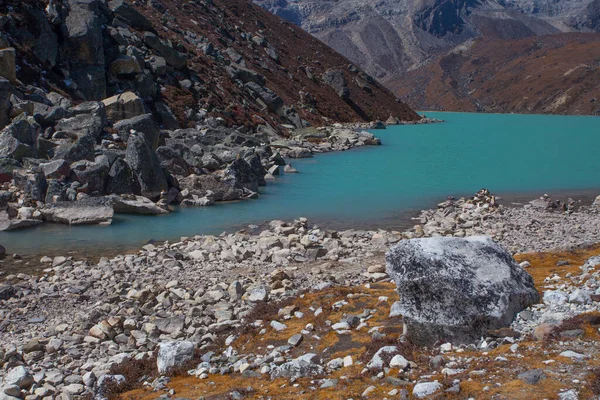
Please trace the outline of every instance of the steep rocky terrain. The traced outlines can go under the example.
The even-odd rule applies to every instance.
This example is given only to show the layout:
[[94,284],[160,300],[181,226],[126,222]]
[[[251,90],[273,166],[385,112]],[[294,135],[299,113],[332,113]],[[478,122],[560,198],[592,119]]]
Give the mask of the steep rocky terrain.
[[[315,152],[347,149],[358,145],[378,143],[372,135],[351,130],[314,130],[319,126],[342,122],[363,122],[381,120],[419,121],[419,116],[363,71],[299,28],[244,0],[224,1],[165,1],[93,0],[32,1],[8,0],[0,3],[0,179],[0,231],[22,228],[48,221],[71,224],[110,223],[114,212],[157,214],[168,212],[168,204],[209,205],[215,201],[257,196],[257,191],[285,165],[284,157],[309,157]],[[293,129],[305,129],[299,137]]]
[[[593,92],[596,86],[586,77],[572,85],[570,80],[564,79],[562,73],[581,64],[595,68],[598,54],[594,45],[586,49],[579,46],[578,55],[573,59],[566,57],[573,49],[558,49],[573,40],[577,43],[598,41],[596,36],[586,37],[566,35],[559,39],[544,36],[572,32],[599,32],[600,4],[597,0],[555,1],[428,0],[422,1],[363,1],[353,0],[331,1],[301,0],[296,1],[276,0],[255,0],[263,7],[297,24],[362,67],[401,96],[425,91],[425,86],[442,93],[430,93],[436,101],[422,101],[417,93],[405,99],[412,107],[458,111],[484,110],[530,112],[575,113],[593,113],[596,107],[584,105],[590,98],[553,105],[556,91],[569,92],[571,98],[580,91]],[[522,103],[522,90],[507,89],[502,96],[479,96],[474,100],[469,92],[476,89],[478,93],[491,93],[493,85],[481,85],[477,77],[465,90],[451,86],[453,80],[441,76],[439,69],[455,68],[456,53],[472,47],[474,40],[486,40],[471,50],[473,59],[488,57],[507,67],[524,51],[523,64],[531,65],[533,69],[543,67],[527,57],[538,57],[542,55],[524,47],[521,43],[539,43],[553,53],[555,58],[560,60],[561,69],[545,69],[539,81],[534,74],[529,78],[542,104],[536,105]],[[476,61],[469,72],[489,78],[496,70],[493,65]],[[500,81],[514,81],[529,75],[522,75],[520,69]],[[503,58],[484,55],[486,45],[491,48],[490,53],[502,54]],[[529,42],[512,42],[529,38]]]
[[414,107],[424,110],[480,111],[487,112],[548,113],[586,115],[600,115],[600,34],[578,34],[572,33],[528,38],[514,41],[478,40],[434,60],[426,66],[409,72],[405,75],[389,82],[389,86]]

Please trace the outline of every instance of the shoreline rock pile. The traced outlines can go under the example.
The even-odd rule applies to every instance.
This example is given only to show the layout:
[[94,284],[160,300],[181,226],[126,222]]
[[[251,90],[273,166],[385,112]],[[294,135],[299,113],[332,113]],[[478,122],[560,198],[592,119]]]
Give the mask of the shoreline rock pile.
[[449,199],[439,204],[436,209],[423,210],[416,219],[421,221],[410,230],[403,233],[404,238],[436,237],[443,236],[461,237],[485,235],[493,238],[513,254],[528,251],[543,251],[589,245],[600,242],[600,232],[597,228],[600,215],[597,205],[581,206],[574,212],[573,202],[569,201],[563,209],[559,202],[549,200],[545,195],[542,199],[544,206],[539,206],[540,198],[522,206],[506,206],[499,204],[498,199],[486,189],[482,189],[471,198]]

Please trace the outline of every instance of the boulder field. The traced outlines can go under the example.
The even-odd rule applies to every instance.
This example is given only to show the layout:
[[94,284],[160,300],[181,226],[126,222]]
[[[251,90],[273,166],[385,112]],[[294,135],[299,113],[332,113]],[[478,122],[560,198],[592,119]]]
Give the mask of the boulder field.
[[[272,221],[258,233],[239,232],[217,236],[194,236],[171,242],[149,244],[133,254],[104,258],[96,264],[67,257],[43,258],[45,269],[34,275],[7,275],[0,287],[0,372],[2,393],[9,398],[69,398],[89,395],[110,397],[125,391],[124,398],[197,398],[203,396],[323,398],[450,398],[523,397],[573,399],[593,398],[597,376],[600,283],[598,246],[555,253],[538,253],[539,239],[522,243],[531,253],[510,254],[514,237],[499,234],[497,223],[474,226],[491,238],[453,238],[470,220],[466,211],[448,238],[409,239],[415,232],[345,230],[338,232],[311,225],[304,218],[292,222]],[[594,225],[600,220],[594,206],[577,208],[527,205],[509,213],[492,196],[482,192],[469,199],[453,200],[485,222],[501,216],[508,227],[528,217],[540,222],[539,237],[553,234],[558,226],[568,229],[584,218]],[[420,293],[409,282],[427,272],[432,279]],[[582,232],[576,237],[582,246],[591,238]],[[440,318],[431,323],[432,309]],[[454,275],[444,275],[445,263]],[[477,318],[488,325],[472,325]]]

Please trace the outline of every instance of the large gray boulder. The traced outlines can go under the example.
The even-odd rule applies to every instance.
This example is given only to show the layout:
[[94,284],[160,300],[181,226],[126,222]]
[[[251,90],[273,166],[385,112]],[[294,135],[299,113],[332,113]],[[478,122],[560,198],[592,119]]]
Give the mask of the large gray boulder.
[[137,134],[131,134],[127,142],[126,161],[131,167],[138,179],[141,189],[141,195],[152,200],[157,199],[160,195],[162,191],[168,190],[168,184],[164,173],[156,156],[152,151],[144,136]]
[[343,71],[339,70],[328,70],[323,74],[322,78],[325,83],[335,90],[339,97],[345,101],[349,100],[350,92]]
[[421,345],[432,345],[437,342],[467,343],[477,339],[489,331],[510,325],[517,313],[540,300],[530,275],[519,266],[508,252],[488,237],[481,237],[457,238],[443,237],[416,239],[401,241],[386,254],[387,270],[397,285],[400,298],[398,305],[404,320],[405,335],[411,342]]

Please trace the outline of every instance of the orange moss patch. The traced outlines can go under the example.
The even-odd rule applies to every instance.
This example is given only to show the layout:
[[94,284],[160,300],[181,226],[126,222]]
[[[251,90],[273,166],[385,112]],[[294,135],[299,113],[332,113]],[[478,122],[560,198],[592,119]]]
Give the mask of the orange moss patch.
[[[573,274],[580,272],[580,266],[584,264],[589,257],[600,255],[600,243],[590,247],[568,251],[556,252],[546,252],[526,253],[514,255],[517,262],[528,261],[531,263],[531,267],[526,270],[533,277],[536,287],[541,288],[544,283],[544,279],[555,274],[559,275],[563,278],[569,273]],[[568,261],[569,265],[557,266],[558,261]]]

